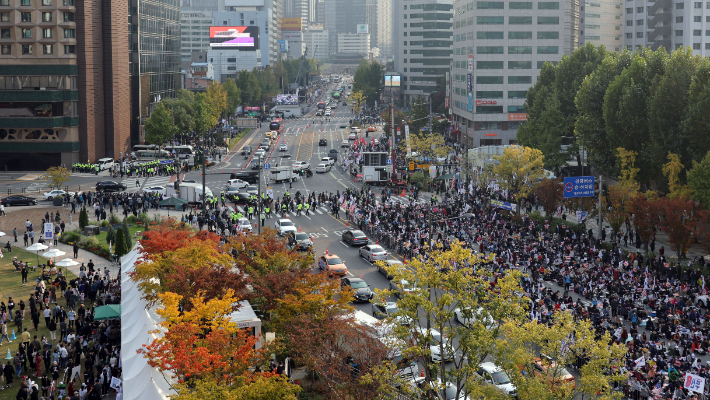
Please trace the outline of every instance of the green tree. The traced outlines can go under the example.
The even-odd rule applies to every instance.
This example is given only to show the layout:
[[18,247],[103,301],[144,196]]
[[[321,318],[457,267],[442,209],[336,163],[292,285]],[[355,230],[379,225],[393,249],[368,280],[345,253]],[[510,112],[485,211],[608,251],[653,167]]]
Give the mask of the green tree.
[[235,112],[237,108],[241,102],[241,98],[240,91],[234,79],[228,78],[223,87],[226,93],[226,109],[225,111],[227,116],[234,116]]
[[257,79],[255,71],[241,71],[237,79],[237,86],[240,90],[242,103],[248,106],[259,104],[262,98],[262,89]]
[[[568,56],[564,56],[556,66],[546,62],[541,71],[540,77],[533,87],[528,90],[525,104],[528,122],[522,126],[518,133],[519,144],[541,150],[545,156],[546,167],[558,171],[560,167],[569,160],[571,156],[576,158],[581,166],[580,143],[574,140],[575,123],[578,116],[578,110],[574,103],[575,98],[580,87],[585,78],[597,69],[608,53],[603,46],[596,47],[589,43],[574,51]],[[562,149],[561,144],[567,144],[566,148]]]
[[183,89],[180,89],[176,98],[170,98],[162,100],[161,102],[172,115],[175,132],[181,134],[193,132],[195,129],[195,116],[193,107],[195,102],[194,93]]
[[362,91],[368,105],[374,105],[374,101],[379,100],[380,96],[383,76],[383,71],[382,65],[375,61],[369,62],[362,58],[354,75],[353,92],[358,91]]
[[147,144],[152,144],[160,146],[173,137],[173,127],[174,127],[172,114],[161,102],[151,114],[151,116],[146,120],[145,127],[145,140]]
[[363,107],[365,102],[365,98],[362,92],[360,91],[356,91],[351,93],[350,100],[352,104],[353,111],[355,115],[359,115],[362,110]]
[[222,85],[218,82],[212,82],[207,88],[205,94],[206,95],[205,99],[209,107],[209,111],[216,124],[226,111],[227,101],[227,93]]
[[682,130],[682,121],[687,114],[686,110],[688,106],[689,92],[693,78],[702,60],[701,56],[695,56],[689,47],[683,47],[673,52],[667,62],[664,73],[653,87],[650,98],[648,115],[651,140],[654,146],[654,159],[659,163],[664,159],[666,154],[670,152],[678,155],[682,164],[691,166],[694,152],[691,148],[691,138],[686,136],[687,131]]
[[697,69],[691,83],[688,96],[688,103],[682,124],[683,136],[689,140],[690,145],[688,149],[691,153],[694,162],[702,160],[710,149],[710,113],[707,112],[710,107],[710,60],[703,59]]
[[415,99],[409,116],[410,126],[412,128],[414,133],[418,133],[423,126],[428,126],[429,120],[429,106],[427,101],[425,97],[421,96],[417,96]]
[[116,245],[114,250],[114,254],[116,254],[119,258],[123,256],[129,252],[129,248],[128,250],[125,240],[125,237],[123,228],[118,228],[117,233]]
[[127,217],[124,217],[123,224],[122,222],[123,227],[124,239],[125,244],[129,252],[133,246],[128,223]]
[[106,242],[110,245],[116,244],[117,236],[116,232],[111,224],[109,224],[109,228],[107,232],[106,238]]
[[195,116],[195,129],[199,135],[204,135],[206,132],[217,124],[217,120],[212,112],[204,93],[196,93],[196,100],[194,104]]
[[574,132],[577,138],[584,146],[591,162],[602,174],[616,175],[616,155],[613,151],[609,151],[611,147],[604,118],[604,100],[608,86],[630,65],[632,57],[631,52],[625,51],[619,54],[609,52],[600,65],[593,73],[586,77],[582,83],[575,99],[575,103],[579,113],[576,122]]
[[82,206],[80,213],[79,220],[79,226],[81,231],[83,231],[85,227],[89,225],[89,219],[87,211],[85,206]]
[[687,175],[688,184],[693,191],[693,198],[699,201],[704,209],[710,209],[710,151],[703,158],[701,162],[693,161],[693,166]]
[[608,87],[604,100],[603,113],[611,149],[621,147],[639,154],[638,163],[640,170],[639,181],[646,182],[656,180],[660,175],[659,163],[652,156],[652,144],[648,137],[649,128],[648,119],[648,106],[651,90],[654,83],[663,73],[668,54],[662,47],[655,53],[648,48],[644,48],[636,51],[629,67],[624,70]]

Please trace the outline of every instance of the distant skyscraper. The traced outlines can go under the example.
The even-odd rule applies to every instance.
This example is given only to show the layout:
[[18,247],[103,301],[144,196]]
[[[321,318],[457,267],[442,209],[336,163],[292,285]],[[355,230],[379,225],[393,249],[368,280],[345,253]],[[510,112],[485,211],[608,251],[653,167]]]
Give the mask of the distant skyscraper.
[[325,21],[326,28],[329,32],[329,53],[337,52],[337,38],[339,33],[357,33],[357,24],[366,24],[366,0],[325,0],[325,12],[326,16]]
[[392,0],[377,0],[377,46],[379,47],[381,56],[387,58],[392,57]]
[[140,7],[129,7],[130,30],[128,40],[131,45],[130,50],[129,70],[131,83],[131,137],[133,142],[144,142],[144,137],[141,128],[161,99],[174,97],[177,90],[181,87],[180,24],[180,9],[178,0],[141,0]]
[[325,24],[326,15],[325,8],[325,0],[316,0],[316,14],[315,21],[313,22],[320,24]]
[[378,47],[378,29],[377,0],[366,0],[366,22],[365,22],[368,26],[370,37],[370,48],[374,47]]

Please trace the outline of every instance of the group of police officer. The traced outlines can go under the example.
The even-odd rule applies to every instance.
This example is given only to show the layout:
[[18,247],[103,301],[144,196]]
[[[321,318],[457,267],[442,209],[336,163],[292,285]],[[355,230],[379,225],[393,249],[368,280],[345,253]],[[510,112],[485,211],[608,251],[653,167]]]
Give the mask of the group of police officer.
[[131,163],[126,166],[126,174],[130,177],[170,176],[179,172],[172,161],[174,161],[169,159],[167,163],[162,163],[159,161],[151,161],[139,163]]
[[87,161],[87,163],[76,163],[72,164],[72,173],[93,173],[98,175],[100,168],[97,164],[91,164],[91,163]]

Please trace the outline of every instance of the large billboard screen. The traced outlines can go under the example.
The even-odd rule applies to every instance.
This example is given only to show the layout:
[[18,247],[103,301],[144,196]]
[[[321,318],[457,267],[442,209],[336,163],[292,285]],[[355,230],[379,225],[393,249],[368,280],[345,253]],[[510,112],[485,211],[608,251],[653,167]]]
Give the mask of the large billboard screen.
[[281,30],[284,31],[301,31],[302,29],[302,18],[298,17],[299,18],[282,18],[281,21]]
[[401,76],[397,75],[385,75],[385,86],[398,87],[400,86]]
[[298,99],[298,95],[296,94],[277,94],[277,105],[295,105],[299,104]]
[[217,27],[210,27],[210,47],[215,48],[245,50],[255,50],[259,48],[259,26],[219,26]]

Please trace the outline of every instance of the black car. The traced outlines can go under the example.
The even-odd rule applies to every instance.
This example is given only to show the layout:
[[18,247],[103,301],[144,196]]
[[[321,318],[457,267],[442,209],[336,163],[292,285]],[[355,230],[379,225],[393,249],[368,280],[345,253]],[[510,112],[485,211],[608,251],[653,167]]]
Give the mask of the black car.
[[102,191],[107,192],[113,192],[124,191],[126,190],[126,186],[122,184],[118,183],[114,181],[102,181],[96,183],[96,191],[98,192]]
[[251,147],[249,146],[244,146],[241,151],[241,155],[251,154]]
[[261,169],[261,162],[257,161],[254,161],[252,164],[251,168],[252,170],[256,170]]
[[341,279],[341,287],[350,286],[353,290],[354,302],[368,302],[374,298],[374,294],[367,283],[363,279],[359,278],[351,278],[347,277]]
[[250,195],[246,193],[239,192],[234,195],[230,196],[232,197],[232,201],[236,203],[238,205],[244,204],[248,204],[250,201]]
[[337,161],[338,157],[338,153],[337,149],[331,149],[328,156],[332,158],[336,161]]
[[325,139],[320,139],[319,142],[319,146],[327,146],[327,140]]
[[35,198],[25,196],[21,195],[12,195],[0,200],[0,202],[3,206],[22,205],[37,205],[37,199]]
[[347,230],[342,235],[342,240],[347,243],[353,246],[357,246],[364,245],[368,244],[369,240],[365,234],[360,230]]

